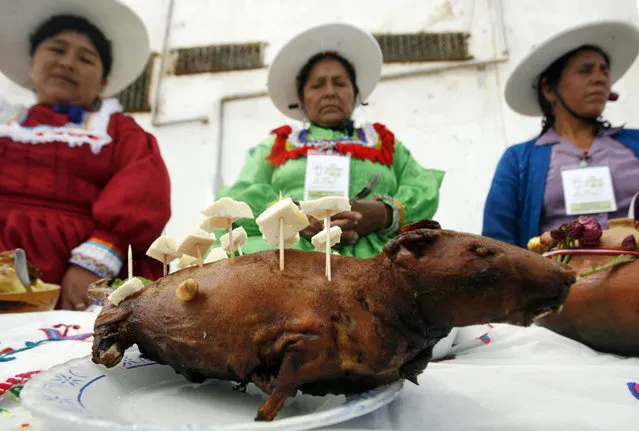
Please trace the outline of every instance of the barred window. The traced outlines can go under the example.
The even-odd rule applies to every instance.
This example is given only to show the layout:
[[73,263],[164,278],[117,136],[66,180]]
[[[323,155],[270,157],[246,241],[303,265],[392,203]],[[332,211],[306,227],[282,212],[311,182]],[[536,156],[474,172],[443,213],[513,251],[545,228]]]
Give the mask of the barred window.
[[176,58],[174,66],[174,74],[179,75],[214,72],[219,72],[254,69],[264,67],[264,52],[265,44],[261,42],[248,42],[250,43],[215,45],[187,48],[175,50],[173,54]]
[[471,36],[467,33],[423,33],[397,34],[378,34],[374,35],[381,47],[383,54],[385,63],[406,62],[449,61],[458,61],[467,60],[472,58],[468,52],[468,40]]
[[150,57],[145,69],[135,81],[122,91],[115,96],[121,103],[124,112],[151,112],[151,107],[149,103],[153,68],[157,54],[153,53]]

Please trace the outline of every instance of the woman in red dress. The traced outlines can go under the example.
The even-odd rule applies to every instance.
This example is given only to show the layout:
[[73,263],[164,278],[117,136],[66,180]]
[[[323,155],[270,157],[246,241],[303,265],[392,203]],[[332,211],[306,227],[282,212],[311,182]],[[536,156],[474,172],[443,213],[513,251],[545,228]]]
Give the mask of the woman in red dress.
[[85,1],[1,0],[3,38],[0,44],[0,71],[14,82],[34,91],[38,103],[28,108],[0,104],[0,251],[22,248],[30,261],[42,270],[44,281],[61,285],[60,308],[81,310],[88,306],[87,286],[98,279],[126,274],[126,249],[131,245],[134,258],[134,274],[154,279],[162,274],[161,264],[145,258],[145,252],[154,239],[161,234],[170,216],[170,190],[169,177],[155,138],[122,113],[117,99],[102,99],[123,90],[141,73],[149,56],[148,34],[140,18],[126,6],[115,0]]

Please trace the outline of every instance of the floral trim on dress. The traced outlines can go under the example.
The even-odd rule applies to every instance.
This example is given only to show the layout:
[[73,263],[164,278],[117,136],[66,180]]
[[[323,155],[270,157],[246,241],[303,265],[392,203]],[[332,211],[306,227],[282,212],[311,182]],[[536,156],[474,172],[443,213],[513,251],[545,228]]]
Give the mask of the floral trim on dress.
[[334,140],[324,139],[308,139],[308,129],[300,130],[295,130],[288,126],[283,126],[272,131],[276,136],[271,152],[266,158],[274,166],[280,166],[290,160],[306,157],[309,150],[316,150],[328,152],[335,152],[341,154],[349,154],[353,157],[363,160],[368,160],[385,165],[392,165],[393,161],[395,137],[384,125],[377,123],[372,124],[368,123],[356,129],[356,138],[342,137]]
[[123,263],[123,258],[121,253],[117,251],[116,247],[100,239],[92,237],[89,240],[72,250],[72,254],[70,262],[88,270],[103,278],[115,277],[121,270]]

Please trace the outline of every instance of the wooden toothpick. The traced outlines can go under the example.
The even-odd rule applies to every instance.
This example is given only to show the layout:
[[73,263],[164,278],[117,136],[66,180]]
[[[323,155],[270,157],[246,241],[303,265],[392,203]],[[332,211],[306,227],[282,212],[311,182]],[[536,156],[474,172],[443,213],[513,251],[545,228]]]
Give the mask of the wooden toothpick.
[[228,224],[229,240],[230,254],[231,264],[235,263],[235,254],[233,240],[233,230],[232,223],[231,219],[228,219]]
[[133,278],[133,274],[132,255],[132,249],[130,244],[128,247],[128,279],[132,279]]
[[284,229],[283,218],[279,218],[279,241],[280,267],[280,271],[283,271],[285,266],[284,255],[284,240],[283,233]]
[[325,265],[325,272],[327,277],[330,282],[331,280],[331,263],[330,256],[331,252],[330,241],[330,217],[327,211],[324,221],[324,227],[326,240],[325,249],[326,262]]
[[202,247],[198,244],[196,244],[196,249],[197,253],[198,263],[199,267],[202,268],[203,264],[201,248]]

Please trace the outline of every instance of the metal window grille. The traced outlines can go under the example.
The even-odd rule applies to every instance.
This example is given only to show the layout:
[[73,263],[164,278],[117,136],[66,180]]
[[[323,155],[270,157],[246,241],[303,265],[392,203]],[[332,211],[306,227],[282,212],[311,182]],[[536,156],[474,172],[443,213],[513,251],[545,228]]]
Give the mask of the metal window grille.
[[136,80],[126,88],[115,96],[121,103],[124,112],[151,112],[151,107],[149,102],[153,68],[157,54],[152,54],[149,59],[146,68]]
[[399,34],[378,34],[374,35],[381,47],[383,54],[385,63],[406,62],[445,61],[460,61],[472,58],[468,52],[468,45],[469,33],[421,33]]
[[174,66],[174,74],[179,75],[214,72],[220,72],[253,69],[264,67],[264,52],[265,44],[261,42],[250,42],[250,43],[215,45],[179,49],[174,52],[176,58]]

